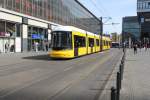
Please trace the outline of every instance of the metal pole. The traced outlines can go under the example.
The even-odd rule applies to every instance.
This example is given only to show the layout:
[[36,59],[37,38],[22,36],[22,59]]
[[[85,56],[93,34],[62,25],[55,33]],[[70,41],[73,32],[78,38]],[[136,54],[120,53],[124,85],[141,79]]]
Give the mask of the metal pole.
[[116,100],[116,90],[113,86],[111,89],[111,100]]
[[121,81],[120,77],[120,73],[118,71],[117,74],[117,80],[116,84],[117,88],[117,98],[116,96],[117,100],[120,100],[120,85],[121,87],[120,83],[121,85],[120,79]]
[[100,17],[100,51],[104,50],[103,49],[103,45],[102,40],[103,36],[102,38],[103,34],[103,19],[104,18]]

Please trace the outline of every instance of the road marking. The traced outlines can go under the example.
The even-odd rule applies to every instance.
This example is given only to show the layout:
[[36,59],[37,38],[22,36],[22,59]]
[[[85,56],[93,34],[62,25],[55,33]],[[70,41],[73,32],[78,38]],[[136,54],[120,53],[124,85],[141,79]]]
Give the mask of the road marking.
[[[107,55],[103,58],[100,60],[101,61],[97,63],[92,66],[90,70],[89,68],[87,72],[86,72],[77,79],[75,80],[71,80],[73,81],[68,82],[68,86],[67,84],[64,89],[60,90],[54,95],[48,98],[51,100],[53,100],[58,97],[62,94],[64,93],[74,85],[81,81],[82,80],[86,79],[93,71],[100,67],[100,65],[101,65],[107,61],[115,55],[113,54],[110,55]],[[93,60],[89,59],[86,61],[91,62],[92,62],[96,59],[91,59]],[[66,69],[69,70],[72,68],[70,67],[68,68]]]
[[74,67],[69,67],[65,69],[63,70],[66,71],[67,71],[73,68]]
[[[105,56],[99,61],[99,63],[94,64],[92,68],[91,67],[91,71],[89,68],[89,71],[85,72],[85,74],[81,77],[76,80],[73,80],[67,83],[70,83],[65,87],[68,87],[64,89],[66,90],[73,86],[74,85],[87,77],[88,77],[88,74],[89,76],[91,72],[92,73],[95,69],[96,71],[96,68],[100,67],[100,65],[104,63],[109,59],[114,56],[112,55],[114,54],[109,55],[109,54]],[[42,80],[50,78],[48,77],[50,76],[46,76],[44,79],[40,79],[25,85],[23,87],[17,88],[10,92],[2,96],[1,95],[0,97],[2,97],[2,98],[7,96],[13,93],[26,87],[29,86],[34,83],[38,82]],[[97,59],[99,58],[97,57],[98,58],[88,59],[87,58],[86,62],[92,62],[96,60]],[[63,70],[66,71],[67,71],[73,68],[74,67],[69,67],[65,69]],[[62,92],[58,94],[64,93],[63,92],[62,88],[60,91]]]

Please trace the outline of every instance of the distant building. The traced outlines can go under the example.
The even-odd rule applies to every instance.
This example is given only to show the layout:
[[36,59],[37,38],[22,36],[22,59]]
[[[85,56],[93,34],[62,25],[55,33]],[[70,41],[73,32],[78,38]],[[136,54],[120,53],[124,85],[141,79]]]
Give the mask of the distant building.
[[140,26],[138,21],[138,17],[136,16],[127,16],[129,17],[125,17],[123,18],[122,29],[123,37],[123,41],[127,42],[129,44],[132,42],[139,42],[140,40]]
[[141,38],[144,43],[150,43],[150,0],[137,0],[137,14],[138,18],[141,28]]
[[119,35],[116,33],[111,33],[111,38],[112,42],[119,42]]

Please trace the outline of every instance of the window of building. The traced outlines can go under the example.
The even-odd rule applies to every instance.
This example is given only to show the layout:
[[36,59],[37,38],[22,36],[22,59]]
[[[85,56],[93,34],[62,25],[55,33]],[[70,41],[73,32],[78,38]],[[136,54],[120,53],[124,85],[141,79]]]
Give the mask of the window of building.
[[150,2],[148,2],[148,8],[150,8]]
[[30,15],[34,15],[32,13],[32,0],[26,0],[26,14]]
[[13,1],[11,0],[6,0],[6,8],[10,9],[10,11],[13,7]]
[[[74,0],[0,0],[0,6],[12,10],[25,14],[36,17],[41,18],[45,20],[52,21],[56,23],[66,25],[70,25],[75,26],[80,28],[91,32],[96,33],[98,25],[99,21],[91,14],[81,6]],[[90,25],[91,22],[95,23],[95,26],[94,24]]]
[[19,37],[21,36],[21,28],[20,24],[16,24],[16,36]]
[[21,0],[15,0],[15,10],[18,12],[22,11],[21,10]]
[[0,0],[0,7],[4,7],[4,0]]
[[0,21],[0,36],[5,36],[5,22],[4,21]]
[[8,35],[9,33],[10,37],[15,37],[16,35],[16,24],[10,22],[6,22],[6,31]]
[[28,51],[35,50],[35,46],[34,46],[36,41],[37,43],[38,41],[39,47],[38,45],[38,50],[44,50],[44,45],[45,43],[48,39],[47,30],[42,28],[31,26],[29,26],[28,29],[28,50],[30,50]]

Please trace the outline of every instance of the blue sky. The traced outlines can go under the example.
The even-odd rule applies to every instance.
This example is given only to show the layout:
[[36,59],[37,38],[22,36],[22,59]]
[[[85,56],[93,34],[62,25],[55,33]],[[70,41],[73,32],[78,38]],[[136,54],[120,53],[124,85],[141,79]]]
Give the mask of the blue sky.
[[[82,4],[86,6],[90,11],[98,17],[102,16],[105,17],[112,17],[112,20],[106,21],[108,22],[104,24],[108,24],[113,22],[115,23],[119,23],[121,24],[112,25],[114,26],[110,25],[104,25],[104,33],[107,33],[116,32],[120,34],[122,30],[122,17],[127,16],[136,16],[136,8],[137,0],[79,0]],[[104,22],[108,19],[104,18]]]

